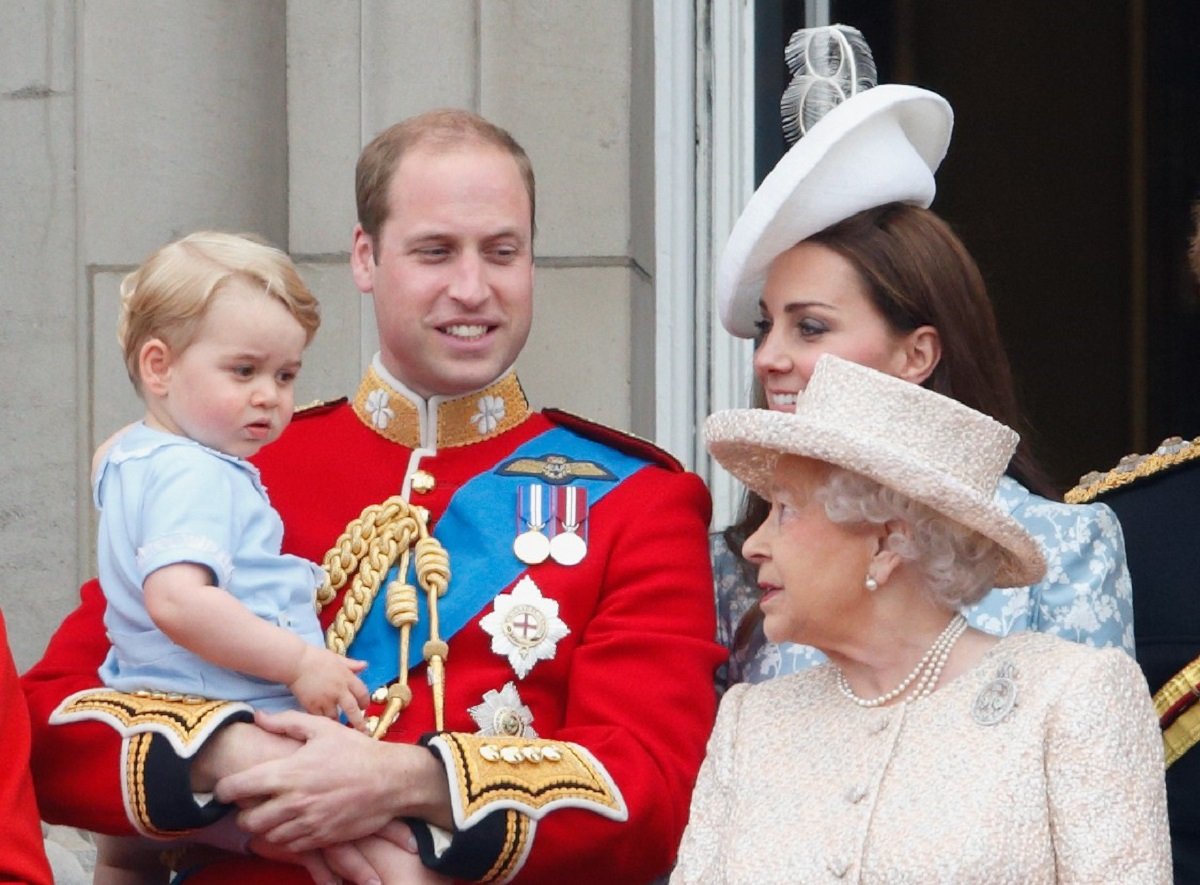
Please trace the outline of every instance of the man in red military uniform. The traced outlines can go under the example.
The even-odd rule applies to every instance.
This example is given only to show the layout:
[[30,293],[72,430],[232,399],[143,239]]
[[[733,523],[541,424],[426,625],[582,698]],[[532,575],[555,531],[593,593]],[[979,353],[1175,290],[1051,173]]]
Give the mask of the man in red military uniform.
[[[710,504],[700,481],[650,445],[561,413],[531,411],[512,368],[529,332],[532,309],[534,184],[527,156],[507,133],[466,112],[431,112],[388,129],[363,151],[357,171],[358,211],[351,258],[355,283],[373,298],[381,346],[353,399],[300,412],[285,435],[256,459],[273,504],[285,518],[285,550],[326,563],[333,594],[322,611],[331,647],[369,662],[370,724],[381,741],[299,712],[250,719],[240,705],[96,689],[96,669],[105,654],[102,598],[93,582],[25,682],[35,727],[34,775],[45,817],[105,832],[174,836],[219,818],[225,808],[204,793],[245,806],[238,819],[266,854],[354,844],[371,860],[372,835],[406,820],[425,866],[460,880],[534,882],[646,882],[668,870],[687,816],[691,790],[715,711],[711,672],[722,654],[715,644],[706,535]],[[218,857],[189,881],[306,882],[302,868],[251,857]]]

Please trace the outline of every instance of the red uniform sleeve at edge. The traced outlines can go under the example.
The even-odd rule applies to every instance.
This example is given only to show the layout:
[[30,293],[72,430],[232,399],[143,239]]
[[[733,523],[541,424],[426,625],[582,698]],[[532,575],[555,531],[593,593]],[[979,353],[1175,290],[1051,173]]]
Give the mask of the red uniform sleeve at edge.
[[81,587],[81,602],[53,634],[43,657],[21,679],[30,714],[33,740],[31,766],[40,812],[45,820],[105,833],[133,834],[125,811],[120,778],[121,740],[115,729],[95,721],[52,726],[47,722],[52,711],[71,693],[100,685],[97,671],[109,648],[103,621],[106,602],[95,579]]
[[629,808],[629,820],[619,823],[574,808],[554,812],[540,823],[529,859],[515,881],[526,883],[577,881],[648,882],[670,869],[686,822],[692,789],[715,717],[714,668],[726,655],[716,643],[711,568],[707,550],[708,494],[697,477],[650,468],[621,488],[622,528],[610,550],[600,604],[573,659],[566,719],[558,733],[541,736],[576,742],[592,751],[617,783]]
[[28,766],[30,747],[29,718],[8,644],[4,618],[0,612],[0,746],[5,747],[5,763],[0,772],[0,820],[4,821],[4,839],[0,841],[0,881],[14,881],[39,885],[50,885],[52,877],[44,849],[35,797]]

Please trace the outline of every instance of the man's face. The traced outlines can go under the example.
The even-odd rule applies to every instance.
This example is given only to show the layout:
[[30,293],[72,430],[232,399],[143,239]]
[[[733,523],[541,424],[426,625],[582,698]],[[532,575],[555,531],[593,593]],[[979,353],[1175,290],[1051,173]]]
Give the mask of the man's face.
[[490,146],[466,145],[449,149],[418,147],[405,153],[389,185],[389,216],[374,241],[356,226],[351,261],[355,284],[373,297],[383,366],[421,397],[462,395],[488,385],[512,365],[527,339],[531,323],[533,271],[531,205],[517,164],[506,152]]

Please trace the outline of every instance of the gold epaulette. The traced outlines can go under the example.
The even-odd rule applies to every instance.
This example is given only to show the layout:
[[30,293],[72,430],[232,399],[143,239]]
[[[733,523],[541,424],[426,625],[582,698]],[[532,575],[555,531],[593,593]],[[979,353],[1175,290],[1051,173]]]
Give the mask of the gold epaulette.
[[1154,696],[1154,703],[1162,731],[1166,768],[1170,766],[1200,741],[1200,656],[1190,662],[1157,691]]
[[1191,442],[1178,437],[1169,437],[1151,454],[1133,454],[1124,456],[1116,466],[1105,473],[1094,471],[1081,477],[1078,485],[1065,494],[1064,501],[1070,504],[1088,503],[1105,493],[1130,484],[1142,478],[1148,477],[1186,462],[1200,457],[1200,436]]
[[443,760],[451,779],[451,801],[456,827],[464,830],[489,813],[502,810],[513,810],[536,820],[555,808],[570,807],[585,809],[617,821],[627,820],[628,811],[622,795],[606,770],[588,750],[574,743],[551,740],[446,732],[431,737],[427,743]]

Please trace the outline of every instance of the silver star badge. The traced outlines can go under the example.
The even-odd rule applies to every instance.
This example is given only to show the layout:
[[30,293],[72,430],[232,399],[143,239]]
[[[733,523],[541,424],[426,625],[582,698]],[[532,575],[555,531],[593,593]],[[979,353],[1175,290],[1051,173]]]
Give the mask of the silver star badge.
[[537,734],[531,725],[534,716],[528,706],[524,704],[514,683],[510,681],[500,691],[490,690],[483,695],[483,703],[469,708],[468,712],[479,727],[478,734],[486,736],[502,736],[536,738]]
[[540,590],[527,574],[518,583],[510,593],[497,596],[494,601],[494,610],[481,619],[480,624],[492,637],[491,647],[493,652],[507,657],[518,677],[523,679],[538,661],[552,659],[556,652],[557,641],[570,634],[570,630],[558,616],[559,606],[557,601],[543,596]]

